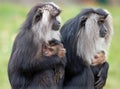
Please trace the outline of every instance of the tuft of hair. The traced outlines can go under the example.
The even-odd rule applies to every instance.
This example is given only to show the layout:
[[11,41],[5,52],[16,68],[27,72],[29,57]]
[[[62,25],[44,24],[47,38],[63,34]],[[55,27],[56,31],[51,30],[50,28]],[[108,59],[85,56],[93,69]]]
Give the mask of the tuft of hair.
[[45,2],[51,4],[52,5],[58,9],[60,10],[60,7],[53,2]]

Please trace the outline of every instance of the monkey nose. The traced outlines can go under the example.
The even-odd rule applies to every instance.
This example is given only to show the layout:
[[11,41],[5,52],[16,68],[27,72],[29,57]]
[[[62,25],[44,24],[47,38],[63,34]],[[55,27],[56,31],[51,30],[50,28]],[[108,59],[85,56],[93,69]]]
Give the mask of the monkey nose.
[[100,37],[105,37],[107,33],[107,30],[103,29],[105,30],[101,30],[100,33]]
[[102,33],[101,32],[100,37],[104,38],[106,35],[106,33]]

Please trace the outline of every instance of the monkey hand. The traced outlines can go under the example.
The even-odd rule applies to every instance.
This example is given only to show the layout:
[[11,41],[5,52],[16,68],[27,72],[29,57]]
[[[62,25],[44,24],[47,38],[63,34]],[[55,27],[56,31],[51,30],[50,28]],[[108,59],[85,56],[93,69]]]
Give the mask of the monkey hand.
[[106,78],[105,80],[103,76],[102,77],[103,73],[102,75],[102,70],[100,70],[97,76],[97,79],[99,80],[95,81],[95,89],[102,89],[106,82]]
[[106,84],[107,77],[109,68],[109,64],[107,62],[103,63],[101,66],[100,64],[100,69],[96,77],[97,79],[95,82],[95,89],[102,89],[105,84]]
[[65,57],[66,52],[65,48],[59,45],[58,54],[59,57],[61,58]]
[[92,62],[93,67],[94,66],[103,64],[106,60],[105,54],[104,51],[100,51],[102,52],[98,52],[95,56],[93,61]]

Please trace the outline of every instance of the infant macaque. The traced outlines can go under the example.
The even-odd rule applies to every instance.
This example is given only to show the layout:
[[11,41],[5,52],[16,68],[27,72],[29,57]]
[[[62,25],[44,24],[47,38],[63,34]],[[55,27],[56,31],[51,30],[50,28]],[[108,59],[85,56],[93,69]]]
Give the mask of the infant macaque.
[[64,48],[62,43],[61,42],[54,39],[54,40],[49,41],[49,44],[46,45],[43,50],[43,55],[45,56],[49,56],[56,55],[60,57],[61,58],[65,57],[66,50]]
[[92,62],[93,67],[94,66],[103,64],[106,60],[105,53],[104,51],[100,51],[102,52],[98,52],[95,56],[94,58],[95,58]]

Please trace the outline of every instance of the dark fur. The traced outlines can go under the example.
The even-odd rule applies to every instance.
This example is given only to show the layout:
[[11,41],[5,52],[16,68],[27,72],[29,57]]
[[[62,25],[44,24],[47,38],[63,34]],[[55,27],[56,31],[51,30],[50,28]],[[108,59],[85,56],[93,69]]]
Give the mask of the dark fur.
[[[89,65],[81,56],[78,56],[76,52],[77,48],[77,43],[78,37],[77,39],[78,35],[77,35],[79,31],[80,30],[81,30],[80,28],[84,27],[86,19],[81,19],[81,17],[85,16],[89,16],[89,14],[94,13],[96,13],[100,15],[106,15],[108,14],[101,9],[93,10],[95,9],[89,8],[91,9],[86,9],[84,10],[79,14],[75,17],[66,22],[61,29],[61,33],[64,46],[66,49],[67,53],[66,57],[67,55],[67,65],[65,70],[65,74],[64,87],[66,89],[102,89],[102,88],[105,84],[107,76],[108,68],[108,64],[107,62],[100,66],[90,67],[90,63]],[[95,84],[100,78],[101,78],[100,82],[97,84],[97,88]],[[101,72],[100,76],[98,78],[97,74],[100,72]],[[84,52],[84,49],[83,50]]]
[[[66,61],[64,56],[64,58],[60,58],[56,55],[50,56],[52,57],[47,57],[43,55],[41,54],[43,53],[39,53],[42,50],[41,47],[39,49],[39,44],[42,45],[44,45],[44,43],[41,39],[41,42],[38,44],[35,43],[33,39],[35,36],[32,30],[31,31],[32,26],[33,18],[38,8],[42,7],[45,4],[39,4],[33,8],[32,9],[29,13],[27,18],[15,40],[14,43],[11,56],[9,61],[8,68],[8,73],[10,82],[12,89],[57,89],[57,87],[61,86],[63,78],[64,72],[64,68]],[[35,55],[38,53],[40,54],[39,55]]]
[[106,61],[105,63],[101,64],[103,65],[91,66],[92,72],[93,70],[95,80],[95,84],[93,85],[95,85],[95,89],[103,89],[103,87],[104,87],[106,83],[107,77],[109,66],[109,65]]

